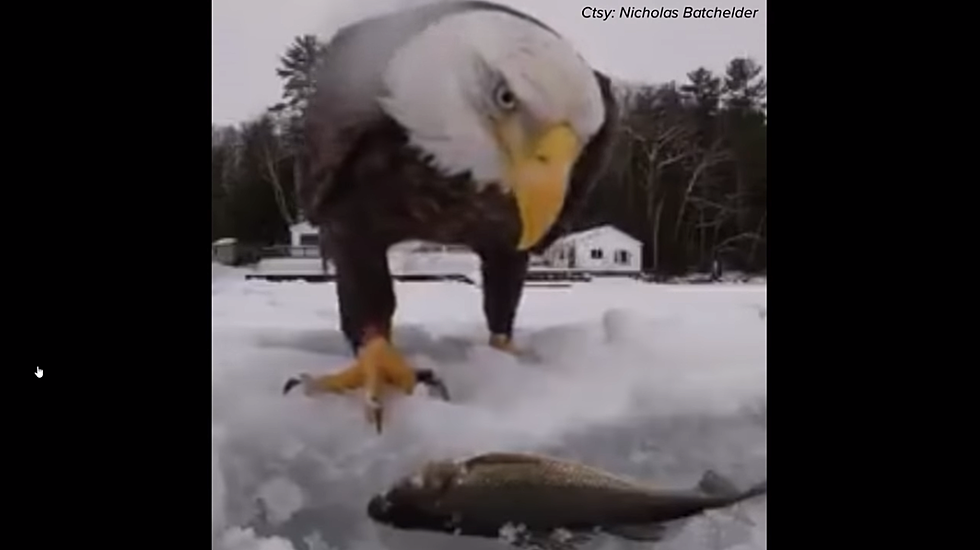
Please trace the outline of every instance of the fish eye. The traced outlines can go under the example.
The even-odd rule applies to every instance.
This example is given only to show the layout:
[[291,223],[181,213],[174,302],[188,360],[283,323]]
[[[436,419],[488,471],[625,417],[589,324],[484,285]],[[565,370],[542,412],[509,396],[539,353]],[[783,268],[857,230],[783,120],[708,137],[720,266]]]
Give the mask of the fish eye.
[[516,107],[517,99],[515,95],[506,84],[501,84],[495,89],[494,98],[496,105],[503,110],[511,110]]

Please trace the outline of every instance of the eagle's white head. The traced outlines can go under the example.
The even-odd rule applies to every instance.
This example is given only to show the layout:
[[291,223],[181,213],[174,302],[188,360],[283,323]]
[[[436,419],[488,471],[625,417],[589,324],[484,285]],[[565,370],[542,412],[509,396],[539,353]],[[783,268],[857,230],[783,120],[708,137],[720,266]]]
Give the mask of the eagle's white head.
[[497,184],[515,196],[523,225],[519,249],[531,248],[551,227],[562,207],[572,168],[583,148],[598,131],[606,116],[601,93],[592,69],[564,39],[532,22],[507,13],[479,10],[446,16],[411,39],[390,61],[384,77],[387,95],[380,100],[384,110],[407,129],[412,144],[431,155],[436,166],[447,174],[470,172],[478,185]]

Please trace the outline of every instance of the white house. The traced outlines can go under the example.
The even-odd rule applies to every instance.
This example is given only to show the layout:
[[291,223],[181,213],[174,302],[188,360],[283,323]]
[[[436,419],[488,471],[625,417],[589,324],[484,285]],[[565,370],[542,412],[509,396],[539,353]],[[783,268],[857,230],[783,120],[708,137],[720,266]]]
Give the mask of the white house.
[[318,236],[318,230],[306,221],[302,221],[294,224],[290,227],[291,243],[291,247],[318,247],[319,243]]
[[610,225],[606,225],[564,236],[552,244],[543,255],[549,267],[598,272],[637,272],[641,271],[642,249],[643,243],[622,231]]
[[319,258],[320,256],[318,229],[305,221],[301,221],[290,226],[290,241],[289,256],[296,258]]
[[227,265],[232,265],[237,261],[236,253],[237,241],[235,238],[227,237],[216,240],[212,244],[212,262],[218,262]]

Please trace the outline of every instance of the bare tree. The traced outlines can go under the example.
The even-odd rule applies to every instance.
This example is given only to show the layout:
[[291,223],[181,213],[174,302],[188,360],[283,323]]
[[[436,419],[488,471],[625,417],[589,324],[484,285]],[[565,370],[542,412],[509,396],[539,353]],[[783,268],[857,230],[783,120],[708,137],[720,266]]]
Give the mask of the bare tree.
[[665,213],[681,218],[681,213],[667,210],[667,202],[672,195],[670,183],[666,177],[668,171],[681,172],[680,168],[690,161],[696,154],[696,129],[689,117],[685,116],[680,95],[675,86],[665,86],[657,88],[650,88],[638,93],[634,98],[633,110],[624,129],[628,138],[632,170],[626,175],[630,179],[625,186],[636,188],[643,195],[647,230],[652,248],[652,268],[658,272],[665,251],[663,230]]
[[277,206],[282,217],[287,225],[291,225],[295,223],[295,218],[291,213],[279,172],[280,162],[289,158],[282,149],[281,144],[277,143],[278,140],[272,139],[263,144],[262,153],[262,163],[267,180],[273,188]]

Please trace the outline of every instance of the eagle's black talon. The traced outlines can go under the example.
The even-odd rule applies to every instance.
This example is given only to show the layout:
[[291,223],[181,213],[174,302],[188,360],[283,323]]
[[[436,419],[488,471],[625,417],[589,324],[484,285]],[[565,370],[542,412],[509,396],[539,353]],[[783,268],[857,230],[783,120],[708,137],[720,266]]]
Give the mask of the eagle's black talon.
[[444,382],[430,369],[419,369],[415,371],[417,381],[435,390],[441,399],[445,401],[450,401],[448,390]]
[[283,389],[283,395],[287,394],[291,390],[296,386],[301,384],[303,382],[298,378],[290,378],[285,382]]

